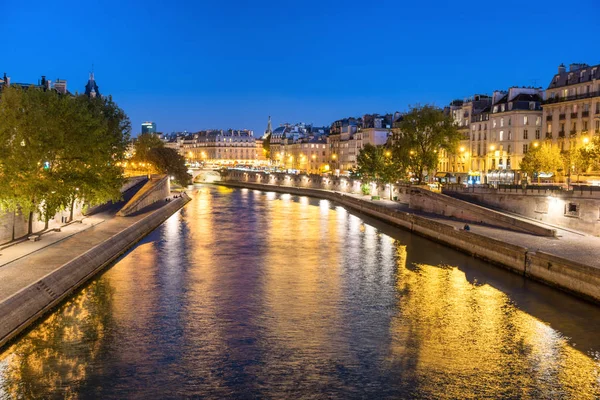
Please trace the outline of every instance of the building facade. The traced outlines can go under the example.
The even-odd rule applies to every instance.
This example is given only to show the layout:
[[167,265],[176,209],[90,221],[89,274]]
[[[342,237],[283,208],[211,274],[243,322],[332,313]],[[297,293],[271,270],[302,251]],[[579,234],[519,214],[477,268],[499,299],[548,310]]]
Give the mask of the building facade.
[[148,121],[141,123],[141,132],[142,134],[149,133],[155,133],[157,132],[156,127],[156,123]]
[[262,140],[254,138],[252,130],[234,130],[230,129],[226,131],[220,130],[213,130],[201,131],[184,137],[180,146],[180,153],[185,157],[188,162],[207,165],[222,166],[249,165],[255,166],[266,163],[262,146]]
[[[570,64],[568,72],[565,66],[561,64],[548,86],[543,107],[543,138],[549,143],[559,147],[563,152],[579,148],[589,143],[594,136],[600,135],[600,65],[590,66],[586,64]],[[588,171],[588,177],[600,175],[599,171]]]
[[301,123],[293,125],[289,124],[284,124],[272,131],[270,138],[271,164],[282,169],[294,170],[311,173],[318,173],[327,172],[331,169],[328,161],[329,155],[327,139],[329,128],[325,127],[315,127]]

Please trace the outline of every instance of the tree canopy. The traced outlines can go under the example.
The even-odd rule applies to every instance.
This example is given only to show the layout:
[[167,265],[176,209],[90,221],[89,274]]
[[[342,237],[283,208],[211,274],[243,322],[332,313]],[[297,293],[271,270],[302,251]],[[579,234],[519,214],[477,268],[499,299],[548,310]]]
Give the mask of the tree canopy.
[[85,96],[62,95],[54,91],[10,86],[3,89],[0,99],[0,208],[7,211],[19,211],[29,214],[30,230],[33,212],[39,212],[47,221],[61,209],[72,208],[77,199],[93,203],[119,199],[123,178],[122,170],[118,165],[123,158],[130,131],[130,122],[124,112],[109,98],[89,98]]
[[528,151],[523,158],[520,164],[520,169],[528,173],[529,176],[537,175],[539,181],[539,173],[549,173],[556,174],[558,171],[563,169],[563,160],[561,152],[559,148],[555,146],[551,146],[550,144],[544,144],[536,148],[533,148]]
[[134,144],[135,154],[132,161],[146,165],[146,170],[150,172],[170,175],[180,184],[185,186],[191,183],[191,177],[187,172],[187,168],[185,164],[185,158],[179,154],[176,150],[164,147],[164,144],[157,135],[150,133],[145,133],[138,136]]
[[438,152],[441,148],[453,154],[457,149],[461,136],[457,129],[451,116],[444,114],[443,110],[431,105],[413,107],[397,124],[397,128],[393,131],[393,145],[397,153],[397,158],[403,161],[419,184],[423,181],[425,172],[431,173],[436,167],[438,163]]

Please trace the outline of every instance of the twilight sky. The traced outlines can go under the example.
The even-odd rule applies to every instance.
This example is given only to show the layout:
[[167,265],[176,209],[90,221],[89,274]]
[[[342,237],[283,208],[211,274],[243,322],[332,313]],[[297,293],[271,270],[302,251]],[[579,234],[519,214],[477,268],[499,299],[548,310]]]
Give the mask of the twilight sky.
[[264,131],[269,114],[275,124],[302,122],[326,125],[339,118],[405,110],[411,104],[433,103],[442,107],[454,99],[514,86],[547,86],[560,62],[599,64],[597,32],[600,27],[600,0],[582,0],[571,7],[561,0],[443,1],[274,0],[122,1],[36,1],[0,0],[3,12],[0,28],[0,73],[7,72],[14,82],[35,82],[44,74],[49,79],[68,79],[68,90],[82,92],[93,64],[101,94],[112,96],[131,118],[135,135],[144,119],[156,122],[159,132],[216,128],[254,129],[256,137]]

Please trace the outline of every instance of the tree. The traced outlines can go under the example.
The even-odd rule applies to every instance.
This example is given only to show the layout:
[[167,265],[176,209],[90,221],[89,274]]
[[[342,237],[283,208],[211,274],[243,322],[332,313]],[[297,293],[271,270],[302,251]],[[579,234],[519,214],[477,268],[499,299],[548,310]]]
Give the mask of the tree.
[[191,182],[191,175],[187,172],[187,168],[185,165],[185,159],[174,149],[162,147],[156,147],[149,150],[147,161],[151,163],[158,172],[172,176],[180,185],[185,186],[189,185]]
[[123,111],[109,98],[90,99],[85,96],[62,95],[54,91],[11,86],[3,89],[0,105],[0,208],[10,211],[19,211],[30,214],[28,233],[32,232],[33,213],[38,212],[46,223],[60,210],[70,207],[72,220],[75,200],[99,203],[120,198],[123,175],[119,162],[123,159],[130,128],[129,120]]
[[167,174],[174,177],[177,182],[183,186],[185,186],[191,183],[191,177],[187,172],[187,168],[185,164],[185,158],[179,154],[176,150],[164,147],[163,143],[156,135],[149,133],[145,133],[138,136],[134,146],[135,150],[135,155],[132,159],[139,163],[149,163],[149,171],[153,171],[156,173]]
[[529,150],[523,158],[520,164],[520,169],[526,172],[529,176],[533,176],[537,174],[539,183],[541,173],[555,174],[563,168],[563,159],[559,148],[551,146],[550,144],[545,144],[543,145]]
[[399,153],[399,158],[406,164],[409,171],[413,173],[418,183],[422,183],[425,171],[430,172],[434,170],[438,163],[438,151],[442,149],[452,153],[456,152],[461,136],[457,129],[451,116],[445,115],[441,109],[431,105],[413,107],[397,124],[397,128],[394,131],[394,146]]
[[387,148],[383,146],[375,146],[371,144],[366,144],[360,151],[357,157],[357,167],[356,174],[361,177],[363,183],[372,182],[379,184],[390,184],[390,200],[392,197],[392,184],[405,177],[405,173],[406,167],[397,148]]

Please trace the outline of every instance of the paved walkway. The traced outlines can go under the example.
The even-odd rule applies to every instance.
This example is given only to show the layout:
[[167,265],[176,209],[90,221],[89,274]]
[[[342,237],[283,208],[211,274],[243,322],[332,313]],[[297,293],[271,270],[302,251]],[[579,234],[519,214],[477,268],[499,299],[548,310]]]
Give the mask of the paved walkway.
[[53,232],[43,235],[40,241],[36,242],[27,241],[16,244],[1,251],[0,262],[0,302],[22,289],[28,286],[67,262],[80,255],[143,218],[164,206],[167,202],[158,202],[133,216],[123,217],[115,216],[123,201],[104,209],[90,218],[82,224],[76,223],[64,228],[59,232]]
[[[539,250],[584,264],[595,267],[600,268],[600,238],[594,236],[559,228],[552,226],[557,232],[557,238],[542,237],[495,227],[468,222],[472,232],[508,243],[525,247],[533,251]],[[367,196],[343,193],[350,196],[382,206],[401,211],[413,213],[460,229],[464,227],[466,222],[432,214],[420,212],[409,209],[408,205],[388,200],[381,200],[373,201]],[[536,221],[539,225],[549,227],[549,225]]]

